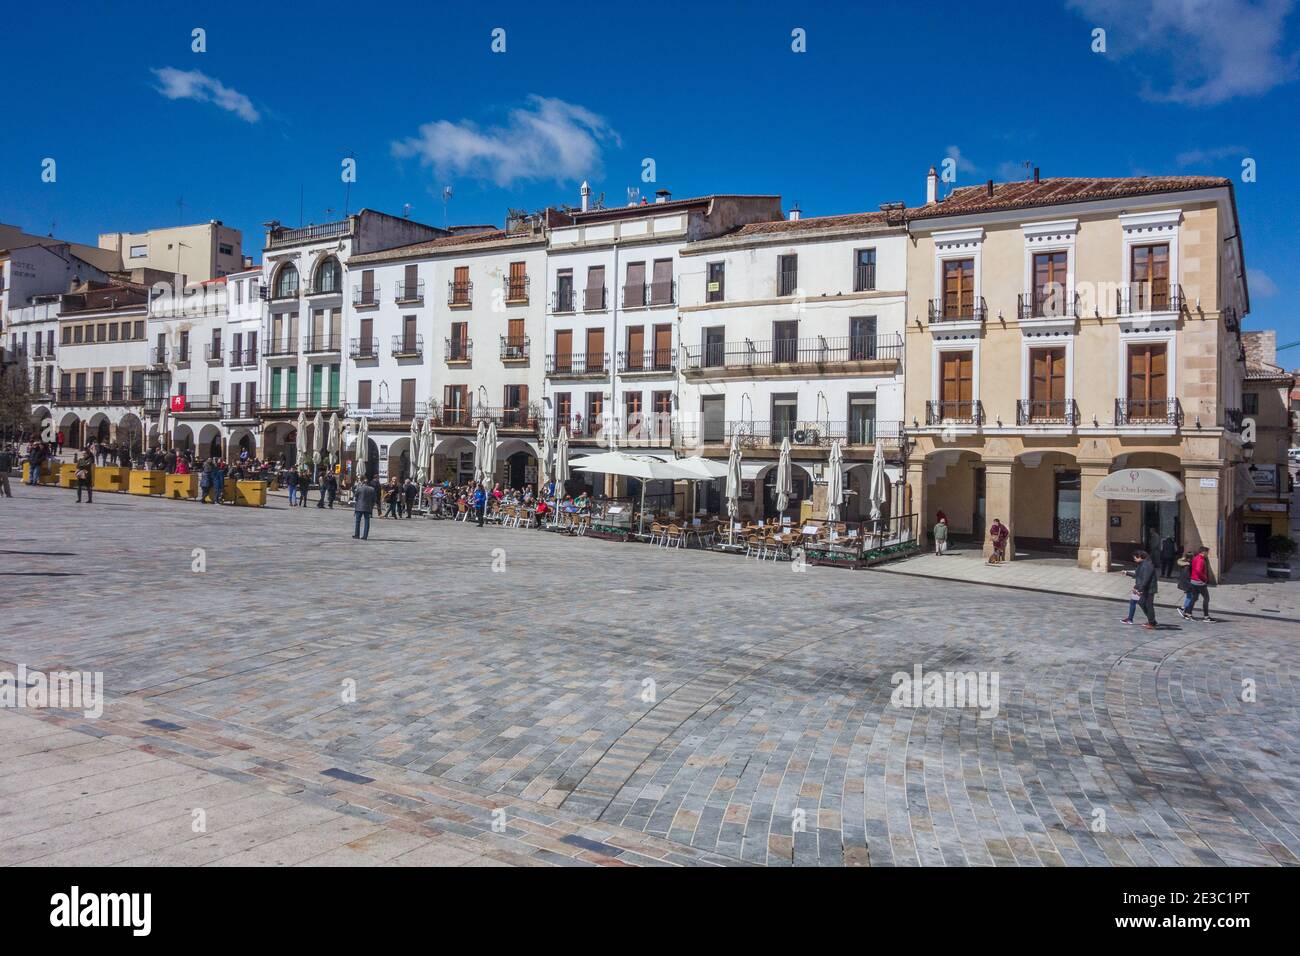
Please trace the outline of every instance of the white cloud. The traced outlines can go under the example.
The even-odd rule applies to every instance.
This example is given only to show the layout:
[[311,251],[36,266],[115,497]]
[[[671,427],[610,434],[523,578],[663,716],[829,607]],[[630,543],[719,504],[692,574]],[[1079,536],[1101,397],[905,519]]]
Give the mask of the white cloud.
[[1278,294],[1278,288],[1275,282],[1262,270],[1254,269],[1247,269],[1247,281],[1253,297],[1269,298]]
[[412,158],[442,174],[480,177],[505,187],[519,181],[548,180],[563,182],[597,175],[602,168],[601,149],[605,142],[621,145],[618,135],[602,117],[582,107],[559,99],[530,95],[527,106],[510,110],[504,125],[482,128],[468,119],[457,122],[439,120],[421,125],[416,136],[392,142],[392,154],[399,158]]
[[151,70],[161,83],[155,89],[170,100],[185,99],[213,103],[222,109],[234,113],[247,122],[256,123],[262,117],[247,96],[224,85],[219,81],[198,70],[184,71],[169,67]]
[[974,163],[965,157],[958,146],[950,145],[946,151],[946,158],[954,160],[956,171],[973,174],[977,172],[977,168]]
[[1198,106],[1216,105],[1237,97],[1259,95],[1296,77],[1300,54],[1283,51],[1285,23],[1294,6],[1294,0],[1067,0],[1067,5],[1107,33],[1108,53],[1125,58],[1144,77],[1143,95],[1150,100]]
[[1180,153],[1175,158],[1175,163],[1180,167],[1185,168],[1191,166],[1205,166],[1230,157],[1244,157],[1250,152],[1245,146],[1225,146],[1210,148],[1197,148]]

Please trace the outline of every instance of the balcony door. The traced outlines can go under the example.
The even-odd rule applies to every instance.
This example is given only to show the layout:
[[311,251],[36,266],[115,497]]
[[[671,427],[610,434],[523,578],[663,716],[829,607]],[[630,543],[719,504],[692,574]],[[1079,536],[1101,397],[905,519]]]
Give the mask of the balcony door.
[[943,419],[965,419],[971,417],[973,394],[973,353],[968,351],[941,352],[940,414]]
[[463,426],[468,424],[470,420],[468,385],[445,385],[444,390],[444,399],[443,422],[444,426]]
[[1169,244],[1134,245],[1131,250],[1131,294],[1133,312],[1164,311],[1169,308]]
[[402,420],[409,421],[415,418],[416,396],[416,382],[414,378],[401,380],[401,395],[400,416]]
[[773,322],[773,361],[777,363],[792,363],[797,360],[798,342],[798,320]]
[[778,444],[784,439],[793,437],[797,427],[797,393],[773,394],[771,400],[771,440],[774,444]]
[[944,260],[943,265],[943,314],[946,319],[969,317],[974,315],[974,258],[955,260]]
[[667,370],[671,368],[672,362],[672,324],[656,324],[654,328],[654,343],[653,366],[655,370]]
[[585,372],[600,372],[604,370],[604,355],[605,351],[604,338],[604,328],[589,328],[586,333],[586,345]]
[[416,351],[417,327],[417,317],[413,315],[403,316],[403,325],[402,348],[404,352],[410,353]]
[[1067,268],[1068,254],[1064,251],[1037,253],[1033,258],[1034,281],[1033,294],[1033,317],[1045,317],[1062,316],[1068,314],[1066,308],[1068,287]]
[[554,368],[556,372],[567,372],[572,370],[572,350],[573,334],[572,330],[556,330],[555,335],[555,345]]
[[627,354],[626,367],[628,371],[640,371],[644,366],[643,359],[645,347],[645,331],[642,325],[628,326],[627,333]]
[[644,261],[628,263],[624,291],[624,308],[631,308],[643,306],[646,302],[646,291],[645,287],[646,273],[646,265]]
[[505,427],[526,427],[528,420],[528,385],[523,385],[504,385],[502,422]]
[[720,394],[715,396],[703,396],[701,400],[701,417],[702,441],[706,443],[719,444],[725,442],[725,396]]
[[1030,350],[1031,371],[1030,378],[1030,420],[1065,419],[1066,381],[1065,373],[1066,359],[1064,346]]
[[603,428],[603,392],[588,392],[586,396],[586,411],[585,434],[593,438],[597,438],[601,435]]
[[876,408],[876,393],[850,393],[848,397],[848,444],[863,445],[873,444],[875,438]]
[[877,323],[877,316],[866,316],[850,318],[850,361],[863,361],[876,359]]
[[373,342],[373,322],[375,321],[371,318],[365,318],[360,320],[359,327],[358,356],[369,356],[374,353]]
[[1167,415],[1168,386],[1167,381],[1167,346],[1163,343],[1129,344],[1128,353],[1128,417],[1132,420],[1164,420]]

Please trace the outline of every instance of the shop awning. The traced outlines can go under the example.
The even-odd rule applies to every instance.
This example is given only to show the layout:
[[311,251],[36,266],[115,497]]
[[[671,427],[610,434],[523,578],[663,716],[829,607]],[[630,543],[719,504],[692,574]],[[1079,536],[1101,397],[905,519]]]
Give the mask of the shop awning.
[[1095,497],[1108,500],[1147,501],[1176,501],[1184,495],[1184,487],[1180,481],[1168,473],[1154,469],[1124,469],[1110,474],[1099,483],[1094,493]]

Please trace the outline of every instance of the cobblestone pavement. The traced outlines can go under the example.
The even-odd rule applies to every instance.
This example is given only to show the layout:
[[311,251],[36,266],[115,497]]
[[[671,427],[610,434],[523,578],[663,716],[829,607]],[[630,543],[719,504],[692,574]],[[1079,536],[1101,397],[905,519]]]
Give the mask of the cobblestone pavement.
[[[0,790],[0,831],[24,837],[0,842],[0,863],[76,862],[81,840],[99,834],[87,862],[403,862],[574,864],[965,865],[1294,864],[1300,856],[1296,627],[1247,617],[1147,630],[1120,625],[1115,607],[1095,600],[891,574],[760,564],[738,557],[421,520],[376,520],[368,543],[351,540],[351,513],[288,508],[238,509],[105,494],[80,507],[66,490],[20,488],[0,505],[0,568],[7,594],[0,669],[103,671],[108,699],[103,718],[29,709],[0,719],[0,754],[11,771]],[[892,707],[893,675],[916,668],[997,675],[996,716],[972,707]],[[190,790],[251,808],[249,818],[210,810],[230,836],[189,836]],[[143,802],[131,788],[158,774],[179,788]],[[205,572],[193,572],[194,548],[204,549]]]

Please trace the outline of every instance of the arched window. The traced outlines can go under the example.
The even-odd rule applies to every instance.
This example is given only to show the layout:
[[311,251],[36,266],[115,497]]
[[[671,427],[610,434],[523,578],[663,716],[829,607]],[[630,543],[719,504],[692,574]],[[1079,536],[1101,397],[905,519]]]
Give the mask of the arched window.
[[290,298],[298,296],[299,275],[295,266],[287,263],[281,267],[280,271],[277,275],[275,283],[275,298]]
[[341,267],[337,259],[333,257],[329,257],[320,263],[317,269],[313,291],[317,293],[335,293],[341,291]]

